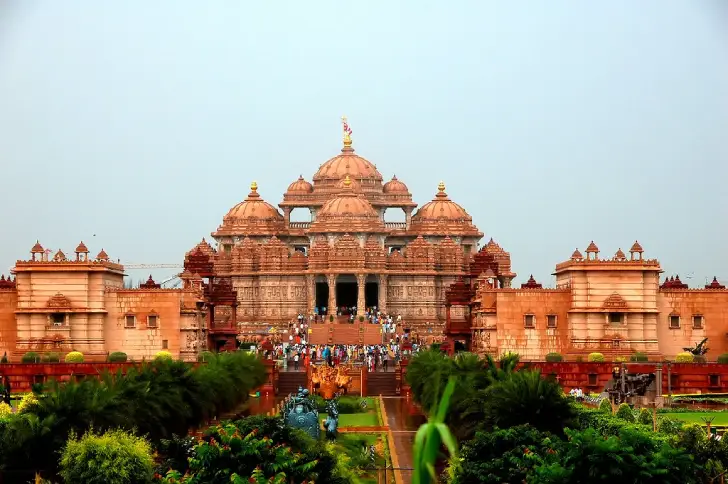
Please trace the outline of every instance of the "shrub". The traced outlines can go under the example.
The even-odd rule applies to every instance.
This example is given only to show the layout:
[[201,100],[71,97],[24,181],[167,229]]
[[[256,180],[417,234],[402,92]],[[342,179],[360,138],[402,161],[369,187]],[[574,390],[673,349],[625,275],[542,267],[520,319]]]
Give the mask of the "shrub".
[[560,353],[556,352],[551,352],[546,355],[545,360],[548,362],[559,362],[563,361],[563,357]]
[[65,483],[98,482],[103,482],[111,484],[142,484],[151,483],[153,478],[153,462],[151,445],[144,439],[120,430],[112,430],[100,435],[88,431],[79,441],[73,435],[68,441],[62,453],[60,464],[60,474]]
[[619,405],[615,416],[630,423],[635,423],[636,421],[634,412],[627,403],[623,403]]
[[586,359],[590,362],[604,362],[605,360],[604,356],[602,353],[594,352],[595,353],[590,353]]
[[65,362],[70,363],[83,363],[84,361],[84,357],[83,353],[76,351],[72,351],[65,356]]
[[575,362],[580,363],[584,361],[584,360],[583,356],[579,355],[580,356],[576,356],[575,361]]
[[696,363],[707,363],[707,357],[704,355],[693,355],[694,361]]
[[0,402],[0,420],[1,420],[8,417],[9,416],[13,413],[12,408],[11,406],[4,402]]
[[27,352],[22,356],[21,361],[23,363],[38,363],[42,360],[39,354],[35,352]]
[[653,417],[652,413],[649,409],[645,408],[641,408],[643,409],[640,409],[639,414],[637,420],[638,423],[646,425],[652,425],[653,423]]
[[688,352],[681,352],[676,355],[675,360],[676,363],[692,363],[694,360],[694,355]]
[[[362,398],[346,395],[339,398],[338,403],[338,409],[340,414],[347,414],[362,413],[367,410],[360,405],[361,399]],[[317,408],[320,413],[326,413],[326,400],[319,396],[315,396],[315,401]]]
[[719,355],[717,358],[717,363],[728,364],[728,353],[726,353]]
[[30,410],[38,404],[38,399],[34,393],[27,393],[21,399],[17,406],[17,413],[23,413]]
[[648,356],[644,353],[640,352],[636,352],[630,356],[630,361],[635,362],[647,362],[648,360]]
[[329,321],[332,322],[334,321],[334,316],[333,314],[329,316]]
[[600,411],[606,414],[612,415],[613,411],[611,403],[609,399],[603,399],[599,405],[599,411]]
[[60,361],[60,354],[58,353],[52,352],[42,356],[42,361],[46,363],[59,363]]
[[170,360],[174,358],[172,358],[172,354],[168,351],[162,350],[163,351],[158,351],[155,355],[155,359],[166,359]]
[[198,355],[197,360],[199,362],[206,362],[210,361],[211,358],[214,358],[214,353],[213,353],[209,351],[203,351]]
[[623,363],[627,361],[627,358],[623,356],[616,356],[615,358],[614,356],[613,362],[618,363]]
[[122,363],[127,361],[128,357],[126,353],[124,352],[116,351],[118,352],[113,352],[109,354],[108,358],[108,362],[113,363]]
[[3,364],[8,363],[8,359],[7,354],[5,351],[1,359],[0,360],[0,364]]
[[685,424],[684,422],[670,417],[659,417],[658,420],[658,431],[665,434],[672,435],[677,435],[682,429]]
[[363,315],[360,315],[358,319],[359,319],[360,322],[364,322],[365,318]]

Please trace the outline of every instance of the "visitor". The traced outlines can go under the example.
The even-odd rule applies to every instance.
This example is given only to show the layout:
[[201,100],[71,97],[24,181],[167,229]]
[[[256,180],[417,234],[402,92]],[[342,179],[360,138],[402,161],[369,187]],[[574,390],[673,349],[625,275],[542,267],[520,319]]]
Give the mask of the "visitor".
[[299,368],[299,354],[297,353],[295,353],[294,358],[294,370],[296,370],[296,372]]

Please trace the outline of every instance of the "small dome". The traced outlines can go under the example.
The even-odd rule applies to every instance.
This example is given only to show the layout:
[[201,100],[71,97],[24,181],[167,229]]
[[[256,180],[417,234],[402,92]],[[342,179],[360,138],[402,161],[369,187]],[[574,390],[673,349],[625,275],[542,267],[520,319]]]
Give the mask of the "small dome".
[[277,233],[284,229],[284,218],[276,208],[262,199],[257,191],[257,182],[251,183],[251,191],[246,199],[242,202],[234,206],[223,218],[223,223],[218,229],[218,234],[249,233],[264,235],[266,234]]
[[318,212],[315,220],[311,225],[310,231],[314,233],[337,232],[351,233],[370,232],[385,232],[384,225],[375,209],[363,196],[357,195],[353,189],[354,183],[348,175],[341,183],[342,189],[340,194],[326,202]]
[[107,261],[109,260],[109,256],[108,255],[103,248],[102,248],[100,252],[97,254],[96,259],[96,260],[101,261]]
[[85,244],[81,241],[76,248],[74,252],[77,253],[83,253],[85,254],[89,252],[89,251]]
[[631,245],[630,252],[638,253],[642,253],[644,252],[642,247],[637,240],[636,240],[632,246]]
[[438,183],[438,192],[433,200],[422,206],[412,218],[425,219],[467,220],[472,220],[463,207],[452,201],[450,199],[445,192],[445,186],[443,182]]
[[41,244],[40,245],[38,239],[33,247],[32,246],[31,253],[44,253],[45,251]]
[[313,192],[313,186],[303,178],[302,174],[297,180],[290,184],[288,188],[286,193],[291,194],[307,194]]
[[482,235],[472,223],[472,219],[465,209],[458,204],[450,200],[445,191],[445,184],[441,181],[438,185],[438,192],[433,200],[425,204],[416,212],[412,218],[412,230],[420,233],[469,235],[480,237]]
[[390,194],[409,194],[408,187],[404,183],[397,179],[396,174],[392,179],[383,185],[383,192]]

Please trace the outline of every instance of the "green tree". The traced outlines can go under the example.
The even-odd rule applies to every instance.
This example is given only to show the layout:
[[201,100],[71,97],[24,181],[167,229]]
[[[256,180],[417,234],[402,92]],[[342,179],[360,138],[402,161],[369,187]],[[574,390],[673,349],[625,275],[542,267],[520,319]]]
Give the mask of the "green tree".
[[120,430],[112,430],[100,435],[89,431],[80,439],[71,437],[64,448],[60,463],[60,474],[65,482],[69,484],[83,483],[94,484],[146,484],[152,482],[153,474],[153,466],[152,449],[149,443],[144,439]]

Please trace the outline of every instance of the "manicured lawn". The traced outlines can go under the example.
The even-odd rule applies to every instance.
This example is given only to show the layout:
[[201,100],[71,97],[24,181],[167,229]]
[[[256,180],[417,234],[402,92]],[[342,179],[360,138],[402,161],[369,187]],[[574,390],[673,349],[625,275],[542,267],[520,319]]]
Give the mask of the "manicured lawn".
[[[370,412],[366,413],[346,414],[339,414],[339,427],[346,427],[361,426],[366,427],[379,425],[379,420],[376,412]],[[327,414],[323,413],[318,415],[321,421],[325,420]]]
[[674,413],[661,413],[658,415],[669,417],[691,423],[705,424],[702,418],[712,419],[712,425],[721,426],[728,425],[728,412],[678,412]]

